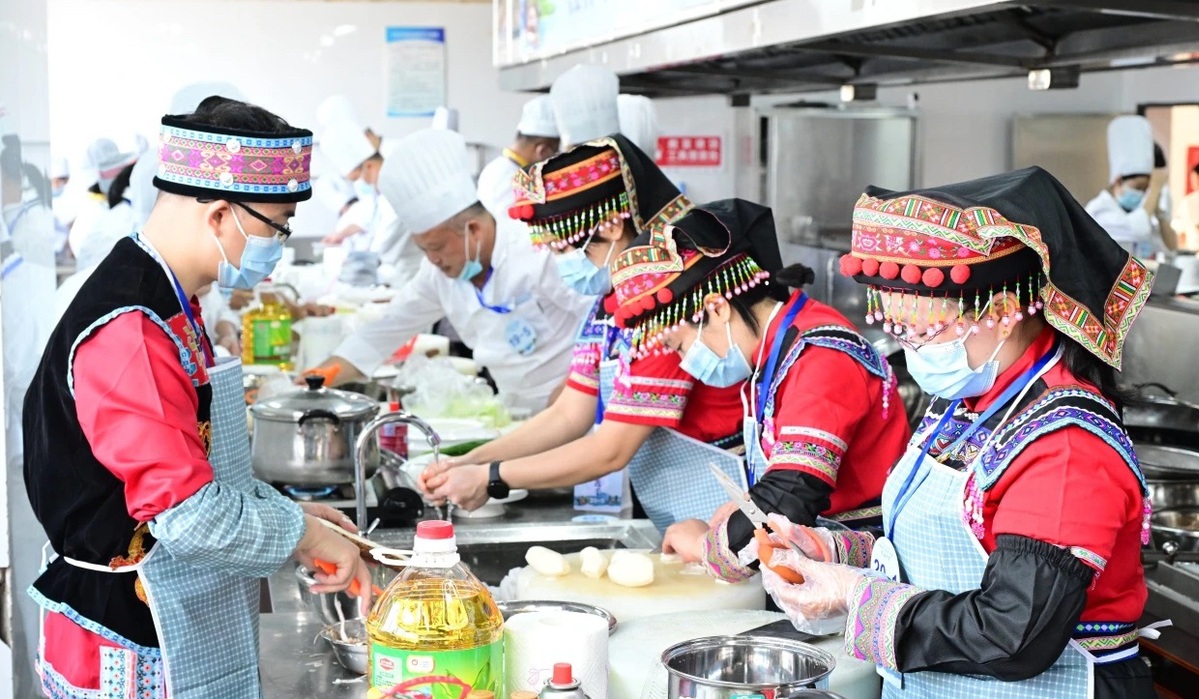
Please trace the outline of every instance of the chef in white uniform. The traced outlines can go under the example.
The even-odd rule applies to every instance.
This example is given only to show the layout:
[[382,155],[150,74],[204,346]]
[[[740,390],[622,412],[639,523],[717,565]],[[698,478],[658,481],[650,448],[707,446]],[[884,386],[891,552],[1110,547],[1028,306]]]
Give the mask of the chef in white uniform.
[[605,68],[589,64],[580,64],[569,69],[555,80],[551,86],[550,94],[563,150],[568,150],[574,146],[620,132],[620,121],[618,104],[619,80],[615,73]]
[[381,264],[389,267],[379,273],[383,280],[396,285],[401,285],[414,277],[419,267],[421,254],[401,227],[397,212],[387,200],[379,196],[378,183],[384,160],[367,137],[365,129],[357,123],[342,119],[330,123],[318,143],[323,153],[333,164],[339,174],[351,182],[358,199],[356,208],[361,214],[356,224],[335,232],[323,240],[327,244],[339,244],[353,251],[366,251],[378,255]]
[[90,145],[87,152],[88,169],[96,174],[95,184],[87,191],[85,203],[81,204],[70,230],[68,238],[69,246],[74,254],[78,255],[87,239],[94,231],[99,221],[110,208],[107,195],[112,182],[123,169],[137,160],[137,153],[121,151],[115,142],[107,138],[99,138]]
[[552,104],[548,96],[542,95],[525,102],[514,142],[482,169],[478,181],[478,199],[496,218],[507,218],[509,209],[515,202],[513,179],[516,173],[532,164],[549,158],[558,153],[560,141]]
[[1143,116],[1126,115],[1115,118],[1108,126],[1107,135],[1109,162],[1109,185],[1086,205],[1086,211],[1124,248],[1138,257],[1150,257],[1156,252],[1165,249],[1158,221],[1145,207],[1145,198],[1150,186],[1150,177],[1154,169],[1154,144],[1151,125]]
[[659,132],[656,109],[651,99],[645,96],[621,94],[618,98],[619,132],[634,143],[640,149],[652,158],[656,155]]
[[333,357],[311,372],[325,376],[327,384],[343,383],[373,373],[397,348],[445,316],[481,365],[488,369],[507,405],[540,411],[567,374],[577,329],[593,301],[574,292],[561,281],[550,253],[534,250],[522,223],[491,215],[478,201],[465,141],[459,133],[425,128],[398,141],[380,176],[381,193],[402,215],[403,228],[425,254],[416,277],[397,292],[381,319],[363,325],[336,350]]

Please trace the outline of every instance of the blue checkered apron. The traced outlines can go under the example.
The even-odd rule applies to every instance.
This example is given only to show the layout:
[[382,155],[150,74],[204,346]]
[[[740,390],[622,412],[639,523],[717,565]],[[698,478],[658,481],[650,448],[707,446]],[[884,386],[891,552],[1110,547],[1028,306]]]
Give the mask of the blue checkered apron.
[[[924,589],[946,590],[955,594],[979,589],[989,555],[962,519],[966,475],[927,456],[917,464],[925,438],[930,438],[930,429],[914,437],[907,451],[886,481],[882,499],[884,521],[890,521],[901,487],[912,470],[916,470],[912,494],[895,518],[891,538],[898,555],[904,581]],[[1093,696],[1092,656],[1072,641],[1053,665],[1042,674],[1024,681],[1008,682],[986,677],[928,671],[902,674],[884,671],[884,699],[1072,699]]]
[[[626,466],[632,485],[646,514],[661,533],[673,523],[687,519],[708,520],[716,509],[728,501],[728,494],[710,472],[709,464],[715,464],[735,482],[745,485],[745,473],[742,458],[716,446],[691,438],[671,429],[655,428]],[[600,368],[600,389],[606,405],[614,388],[618,361],[602,361]]]
[[[139,574],[150,605],[160,643],[169,695],[173,699],[207,699],[217,697],[259,697],[261,693],[258,672],[258,624],[260,580],[200,568],[174,559],[162,546],[156,545],[142,562]],[[213,439],[209,459],[217,482],[222,486],[253,493],[256,484],[252,475],[241,366],[237,358],[225,358],[209,371],[212,394],[211,418]]]

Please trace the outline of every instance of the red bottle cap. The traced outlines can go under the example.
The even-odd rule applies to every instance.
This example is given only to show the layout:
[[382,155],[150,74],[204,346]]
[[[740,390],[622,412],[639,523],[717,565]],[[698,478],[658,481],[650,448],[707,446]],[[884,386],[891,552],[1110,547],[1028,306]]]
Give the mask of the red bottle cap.
[[553,674],[551,684],[556,686],[569,685],[574,683],[571,664],[567,663],[558,663],[553,666]]
[[451,522],[440,520],[432,520],[418,523],[417,527],[416,536],[424,539],[435,540],[442,540],[454,538],[454,529]]

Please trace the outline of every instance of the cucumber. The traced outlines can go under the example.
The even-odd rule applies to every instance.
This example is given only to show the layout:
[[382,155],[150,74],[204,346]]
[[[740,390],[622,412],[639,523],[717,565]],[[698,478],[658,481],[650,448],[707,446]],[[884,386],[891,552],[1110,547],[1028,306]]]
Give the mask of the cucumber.
[[463,456],[475,449],[491,441],[490,439],[484,439],[470,441],[444,447],[440,449],[441,456],[456,457]]

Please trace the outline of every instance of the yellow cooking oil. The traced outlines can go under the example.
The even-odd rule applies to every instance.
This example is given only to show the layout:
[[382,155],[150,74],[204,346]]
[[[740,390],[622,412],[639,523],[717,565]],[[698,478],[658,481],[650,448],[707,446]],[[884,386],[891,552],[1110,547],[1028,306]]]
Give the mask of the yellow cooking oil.
[[503,620],[487,587],[458,559],[452,524],[438,520],[419,523],[411,559],[374,604],[366,622],[368,641],[368,699],[403,695],[435,699],[463,699],[473,691],[501,692],[503,686]]
[[284,371],[290,371],[292,367],[291,355],[292,341],[292,315],[288,307],[278,294],[267,289],[257,292],[257,304],[243,313],[242,320],[242,363],[248,365],[269,365],[278,367]]

